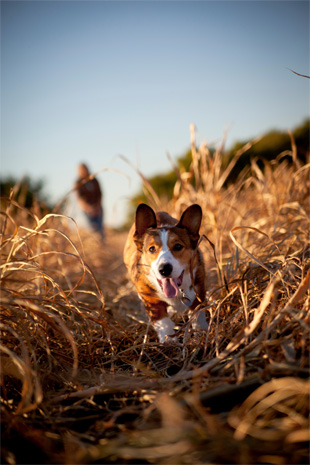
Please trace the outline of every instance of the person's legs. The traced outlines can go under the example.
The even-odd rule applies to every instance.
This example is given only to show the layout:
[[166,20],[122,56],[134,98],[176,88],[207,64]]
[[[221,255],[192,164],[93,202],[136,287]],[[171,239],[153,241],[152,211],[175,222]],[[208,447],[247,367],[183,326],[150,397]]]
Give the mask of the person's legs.
[[90,215],[87,215],[88,220],[91,227],[94,232],[99,232],[99,233],[103,239],[104,238],[103,221],[103,216],[102,214],[95,217],[91,217]]

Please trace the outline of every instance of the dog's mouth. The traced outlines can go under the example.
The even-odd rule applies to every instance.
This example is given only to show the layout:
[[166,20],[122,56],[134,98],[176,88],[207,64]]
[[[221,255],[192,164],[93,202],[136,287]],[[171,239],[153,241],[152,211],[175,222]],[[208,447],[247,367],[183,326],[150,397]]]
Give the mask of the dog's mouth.
[[175,279],[171,278],[165,278],[161,280],[157,280],[164,293],[167,298],[176,298],[179,292],[179,288],[182,284],[183,281],[184,269],[179,277]]

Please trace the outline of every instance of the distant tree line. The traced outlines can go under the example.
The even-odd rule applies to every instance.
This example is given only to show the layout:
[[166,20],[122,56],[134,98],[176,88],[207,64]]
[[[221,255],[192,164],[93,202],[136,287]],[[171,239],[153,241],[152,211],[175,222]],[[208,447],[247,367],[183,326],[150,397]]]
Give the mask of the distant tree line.
[[[281,154],[283,154],[281,160],[288,160],[288,162],[292,162],[292,158],[288,155],[286,153],[292,150],[292,143],[291,138],[288,132],[282,132],[274,130],[269,132],[258,142],[248,149],[238,161],[229,178],[228,177],[228,182],[234,182],[242,169],[249,165],[252,159],[256,158],[261,167],[263,167],[263,161],[273,161]],[[303,124],[292,131],[293,139],[296,145],[298,160],[303,164],[309,162],[309,151],[310,131],[310,120],[306,120]],[[228,153],[228,162],[232,159],[238,150],[249,141],[242,141],[236,143]]]
[[35,202],[39,204],[48,210],[52,208],[49,201],[48,197],[44,191],[44,180],[36,180],[32,179],[28,176],[24,176],[23,178],[19,179],[13,176],[9,176],[5,178],[0,178],[0,194],[2,198],[9,198],[13,190],[13,199],[26,208],[31,209]]
[[[287,154],[292,148],[292,142],[289,133],[274,130],[267,133],[260,141],[255,144],[240,157],[227,179],[226,184],[234,183],[243,169],[250,165],[252,158],[258,160],[258,163],[263,169],[264,161],[273,161],[281,154],[283,154],[282,160],[286,159],[292,163],[292,158]],[[14,190],[14,199],[27,208],[32,208],[34,203],[38,203],[48,210],[53,209],[48,197],[44,190],[44,180],[33,180],[28,175],[19,180],[11,176],[6,178],[0,178],[0,193],[1,197],[9,197],[12,189]],[[308,119],[301,125],[291,132],[296,146],[297,155],[299,162],[303,164],[309,162],[310,154],[309,142],[310,140],[310,120]],[[148,179],[152,187],[159,197],[171,199],[177,178],[175,171],[172,168],[170,172],[158,174]],[[235,143],[231,149],[223,153],[223,164],[225,168],[241,147],[242,147],[249,141],[240,141]],[[147,201],[146,197],[142,189],[130,199],[129,217],[128,221],[132,221],[133,213],[138,203]],[[176,164],[182,170],[189,171],[192,160],[192,154],[190,148],[184,154],[177,159]],[[216,149],[209,148],[211,155]]]

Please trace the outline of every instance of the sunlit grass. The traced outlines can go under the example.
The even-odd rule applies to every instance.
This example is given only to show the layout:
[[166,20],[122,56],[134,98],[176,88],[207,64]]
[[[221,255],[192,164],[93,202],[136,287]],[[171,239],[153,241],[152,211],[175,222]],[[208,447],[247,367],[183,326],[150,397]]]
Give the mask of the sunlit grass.
[[127,278],[122,259],[122,247],[126,235],[109,232],[106,244],[84,232],[79,233],[73,220],[59,214],[40,215],[39,210],[28,211],[12,198],[2,200],[1,234],[1,361],[3,460],[12,463],[300,463],[306,460],[309,425],[309,326],[310,320],[309,165],[299,166],[292,140],[291,164],[277,160],[260,168],[256,159],[234,184],[226,186],[229,173],[238,159],[255,141],[241,149],[228,166],[223,164],[223,144],[212,154],[204,143],[198,149],[192,129],[192,163],[188,172],[176,168],[178,180],[170,203],[159,199],[141,173],[151,207],[167,210],[177,217],[190,203],[200,203],[204,214],[200,246],[205,256],[209,292],[197,311],[205,311],[210,323],[208,332],[191,333],[187,318],[178,320],[178,344],[160,345]]

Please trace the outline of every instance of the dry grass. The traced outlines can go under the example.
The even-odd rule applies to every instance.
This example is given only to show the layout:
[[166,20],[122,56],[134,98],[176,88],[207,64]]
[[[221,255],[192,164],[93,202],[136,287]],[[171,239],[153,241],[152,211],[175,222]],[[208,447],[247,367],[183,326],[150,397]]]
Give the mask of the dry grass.
[[[209,331],[192,333],[186,319],[178,321],[178,344],[160,345],[142,310],[132,285],[128,282],[122,259],[122,246],[126,236],[110,233],[104,246],[95,236],[79,235],[73,220],[57,214],[40,217],[39,210],[30,212],[11,199],[2,200],[1,251],[1,379],[2,463],[61,463],[65,464],[120,463],[202,464],[207,463],[308,463],[309,419],[309,304],[310,258],[309,235],[309,165],[299,167],[292,143],[293,165],[277,162],[266,165],[263,173],[254,159],[250,172],[234,185],[223,188],[229,172],[242,150],[226,169],[222,163],[222,145],[212,157],[207,146],[203,144],[197,151],[192,129],[193,162],[189,173],[177,170],[178,178],[172,201],[166,206],[153,194],[150,199],[151,206],[167,209],[176,216],[192,202],[200,203],[204,213],[201,247],[205,255],[208,272],[208,296],[196,311],[205,311],[210,321]],[[145,190],[152,191],[145,179]]]

